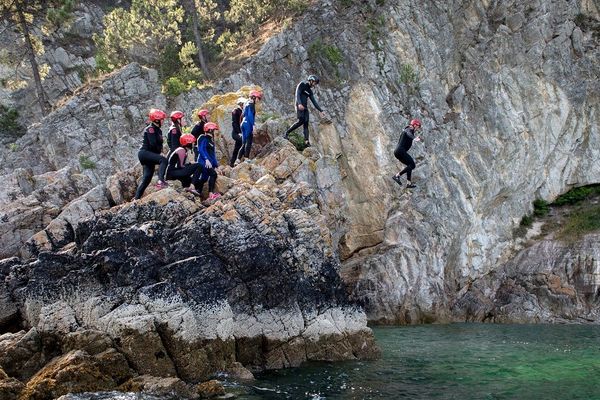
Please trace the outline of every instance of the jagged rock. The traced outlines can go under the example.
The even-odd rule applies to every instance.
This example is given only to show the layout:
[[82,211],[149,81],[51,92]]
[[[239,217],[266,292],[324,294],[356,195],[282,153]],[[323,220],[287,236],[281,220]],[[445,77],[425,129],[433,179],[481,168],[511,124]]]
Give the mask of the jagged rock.
[[233,362],[227,369],[226,373],[229,378],[240,381],[245,382],[254,381],[255,378],[251,371],[244,367],[241,363],[237,362]]
[[177,396],[177,398],[192,399],[198,397],[186,383],[177,378],[160,378],[147,375],[143,375],[131,379],[120,386],[119,390],[130,392],[148,392],[156,395]]
[[109,335],[103,332],[96,330],[82,330],[78,331],[67,333],[64,338],[62,350],[64,354],[74,350],[81,350],[91,355],[95,355],[103,352],[114,346],[113,343]]
[[15,333],[6,333],[0,336],[0,366],[8,375],[21,381],[25,381],[29,378],[45,364],[46,360],[42,350],[42,341],[36,329],[32,328],[28,332],[22,331]]
[[196,386],[196,390],[202,399],[208,399],[220,396],[225,395],[225,390],[222,384],[217,380],[211,380],[202,383]]
[[19,394],[24,387],[23,383],[14,378],[10,378],[0,367],[0,399],[7,400],[16,400]]
[[82,351],[73,351],[56,358],[49,363],[29,380],[21,394],[19,399],[28,400],[51,400],[69,393],[88,392],[110,390],[116,388],[119,381],[128,376],[123,371],[128,371],[126,359],[117,352],[109,350],[94,357]]

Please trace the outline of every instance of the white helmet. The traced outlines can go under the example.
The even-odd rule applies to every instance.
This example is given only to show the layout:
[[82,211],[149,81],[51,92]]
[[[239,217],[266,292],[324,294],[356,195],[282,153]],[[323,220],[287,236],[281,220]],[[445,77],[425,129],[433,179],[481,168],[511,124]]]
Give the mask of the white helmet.
[[240,97],[236,100],[236,104],[245,104],[246,100],[244,97]]

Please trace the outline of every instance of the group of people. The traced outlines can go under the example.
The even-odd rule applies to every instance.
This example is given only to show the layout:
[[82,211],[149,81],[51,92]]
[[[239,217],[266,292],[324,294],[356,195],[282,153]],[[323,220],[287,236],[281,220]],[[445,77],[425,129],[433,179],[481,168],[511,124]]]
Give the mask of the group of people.
[[[143,175],[134,197],[139,200],[152,180],[156,165],[159,165],[157,188],[161,189],[168,186],[167,180],[179,180],[185,190],[197,196],[201,195],[204,184],[208,181],[209,200],[215,200],[221,196],[215,189],[219,166],[215,150],[215,135],[219,128],[217,124],[209,121],[210,113],[207,109],[200,109],[197,114],[199,120],[188,134],[182,132],[184,113],[180,111],[174,111],[170,114],[171,124],[167,137],[169,151],[167,157],[162,156],[163,142],[162,125],[167,116],[162,110],[153,109],[148,113],[150,124],[144,129],[142,145],[138,153],[139,160],[143,167]],[[252,146],[257,102],[263,99],[262,93],[256,89],[249,93],[249,100],[242,97],[237,99],[235,108],[232,112],[232,139],[236,142],[228,164],[233,167],[245,158],[249,159]],[[302,125],[305,147],[310,147],[308,102],[309,98],[323,119],[326,115],[314,97],[313,88],[320,83],[317,75],[309,75],[307,79],[297,85],[295,93],[295,107],[298,120],[285,131],[284,136],[287,140],[290,133]],[[407,174],[407,189],[416,187],[411,180],[412,171],[415,167],[415,162],[408,153],[413,141],[421,141],[420,137],[416,134],[421,128],[421,120],[413,119],[403,131],[393,155],[407,166],[392,178],[402,186],[401,176]],[[193,152],[196,162],[188,162],[188,152]]]

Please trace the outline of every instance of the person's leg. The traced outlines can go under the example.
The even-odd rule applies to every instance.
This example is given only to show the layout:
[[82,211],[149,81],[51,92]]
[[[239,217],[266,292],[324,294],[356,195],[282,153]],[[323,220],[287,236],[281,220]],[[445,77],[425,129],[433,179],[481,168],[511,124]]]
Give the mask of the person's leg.
[[253,140],[253,133],[252,128],[246,140],[246,141],[244,149],[244,155],[246,158],[250,158],[250,154]]
[[214,193],[215,186],[217,178],[217,173],[214,168],[211,168],[209,172],[208,186],[209,192],[210,193]]
[[309,144],[309,113],[307,109],[305,111],[304,109],[303,124],[303,132],[304,136],[305,144]]
[[299,127],[303,125],[304,123],[303,119],[300,119],[299,117],[298,121],[288,128],[283,136],[287,139],[290,133],[297,129]]
[[144,164],[143,167],[143,174],[142,179],[136,191],[135,199],[139,199],[143,196],[144,192],[150,183],[152,179],[154,172],[154,164]]
[[234,133],[233,132],[232,137],[235,142],[234,148],[231,159],[230,160],[230,166],[234,168],[235,162],[239,157],[239,153],[242,146],[242,139],[240,134]]

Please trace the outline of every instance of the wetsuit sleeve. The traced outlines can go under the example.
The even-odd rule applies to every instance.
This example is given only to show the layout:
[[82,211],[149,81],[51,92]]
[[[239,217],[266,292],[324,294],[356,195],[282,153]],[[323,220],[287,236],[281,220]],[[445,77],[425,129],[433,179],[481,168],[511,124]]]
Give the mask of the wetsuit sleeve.
[[241,133],[240,122],[241,124],[241,110],[237,107],[232,113],[232,124],[233,132],[237,133]]
[[311,89],[309,93],[309,97],[312,103],[318,111],[323,112],[322,108],[319,105],[314,96],[314,94]]
[[244,109],[244,120],[250,125],[254,125],[255,121],[255,104],[253,103],[248,103]]
[[403,132],[412,140],[414,140],[415,136],[413,131],[411,129],[407,128],[405,128]]
[[202,167],[204,167],[204,163],[208,158],[210,160],[207,147],[208,140],[204,138],[203,138],[199,140],[198,148],[199,154],[198,160],[201,161]]
[[295,97],[296,98],[295,103],[297,107],[298,104],[302,104],[301,94],[302,92],[302,82],[301,82],[297,85]]

